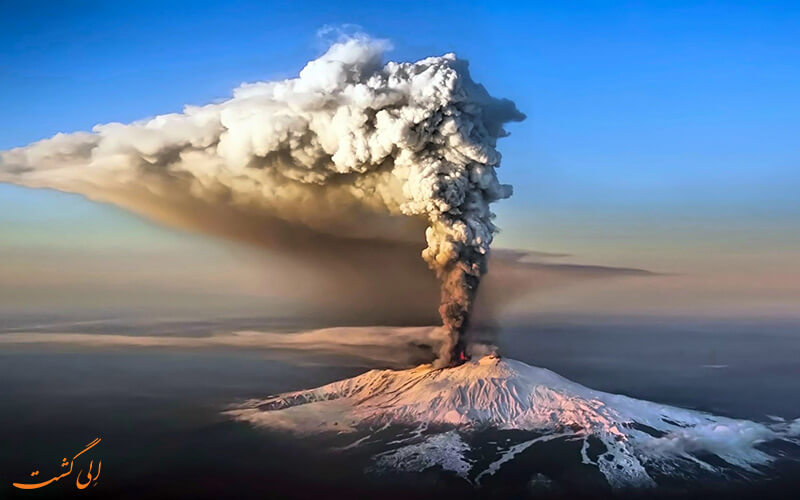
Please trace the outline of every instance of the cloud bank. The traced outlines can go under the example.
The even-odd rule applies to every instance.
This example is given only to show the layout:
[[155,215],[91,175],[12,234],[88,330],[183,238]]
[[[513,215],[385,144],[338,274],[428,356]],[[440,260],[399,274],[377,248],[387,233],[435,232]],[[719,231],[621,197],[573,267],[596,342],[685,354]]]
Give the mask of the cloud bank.
[[432,352],[439,350],[441,345],[447,341],[447,335],[441,327],[336,327],[294,332],[270,332],[251,330],[220,332],[204,336],[140,335],[63,332],[20,332],[0,334],[0,345],[20,345],[77,346],[108,349],[121,347],[144,348],[173,348],[190,349],[213,348],[236,348],[272,351],[272,355],[288,354],[297,352],[324,355],[347,356],[365,361],[400,367],[431,360]]

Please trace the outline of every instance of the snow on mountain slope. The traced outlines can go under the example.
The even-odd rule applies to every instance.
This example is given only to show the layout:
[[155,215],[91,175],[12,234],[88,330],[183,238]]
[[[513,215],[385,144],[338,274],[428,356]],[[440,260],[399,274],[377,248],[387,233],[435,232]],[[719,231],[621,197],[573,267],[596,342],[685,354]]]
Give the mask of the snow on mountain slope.
[[[252,400],[228,413],[235,418],[256,425],[302,433],[357,431],[398,425],[415,428],[419,431],[392,449],[376,457],[376,465],[407,470],[423,470],[437,464],[466,478],[473,472],[465,454],[469,449],[460,436],[486,428],[535,431],[537,437],[511,447],[487,468],[472,475],[477,482],[532,445],[552,439],[583,439],[581,454],[582,463],[595,465],[613,487],[639,487],[656,485],[649,472],[679,471],[683,463],[712,472],[720,469],[703,458],[713,454],[729,465],[753,473],[773,459],[757,446],[768,441],[785,440],[797,444],[798,422],[765,424],[716,416],[593,390],[564,378],[547,369],[533,367],[511,359],[488,356],[453,368],[435,369],[429,364],[403,371],[373,370],[359,376],[312,389],[283,394],[261,400]],[[590,436],[598,439],[606,449],[593,460],[588,452]],[[354,446],[370,438],[368,434],[355,442]]]

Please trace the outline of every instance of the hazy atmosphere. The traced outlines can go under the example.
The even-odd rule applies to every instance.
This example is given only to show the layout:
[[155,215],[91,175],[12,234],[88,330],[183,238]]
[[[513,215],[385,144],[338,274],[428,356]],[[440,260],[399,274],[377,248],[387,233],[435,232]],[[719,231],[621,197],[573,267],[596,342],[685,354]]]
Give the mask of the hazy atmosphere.
[[[329,490],[340,493],[422,498],[450,493],[469,497],[612,496],[656,485],[664,496],[704,491],[726,497],[727,479],[747,483],[742,495],[773,491],[777,498],[793,488],[800,435],[800,6],[787,2],[624,2],[565,5],[541,2],[11,2],[0,7],[0,378],[10,397],[0,405],[0,442],[31,444],[18,458],[7,448],[0,456],[9,483],[102,433],[107,475],[87,492],[100,498],[175,498],[176,478],[193,478],[185,498],[213,498],[227,481],[239,481],[244,498],[263,496],[263,479],[285,498],[309,498]],[[480,383],[475,401],[497,428],[484,428],[459,401]],[[535,384],[532,397],[497,410],[498,403]],[[698,485],[685,486],[670,474],[691,462],[686,476],[700,477]],[[483,380],[511,380],[492,394]],[[136,442],[138,432],[167,447]],[[765,489],[756,474],[775,480]]]
[[[501,181],[514,185],[518,195],[499,203],[495,247],[556,253],[546,262],[640,268],[670,276],[566,290],[540,300],[536,307],[634,313],[792,314],[798,293],[798,186],[794,92],[800,72],[791,62],[798,54],[789,19],[755,7],[710,5],[665,9],[653,17],[643,5],[571,14],[539,5],[533,18],[514,16],[510,6],[440,4],[438,16],[425,16],[426,5],[388,4],[365,9],[361,29],[391,42],[391,60],[412,60],[453,51],[469,60],[474,78],[500,96],[511,96],[529,118],[510,127],[511,136],[502,139]],[[262,12],[281,30],[260,30],[254,8],[214,7],[219,14],[182,11],[177,20],[168,8],[125,11],[121,5],[78,4],[55,14],[57,25],[19,7],[9,10],[2,35],[14,50],[4,56],[1,148],[10,149],[62,132],[88,130],[98,123],[139,119],[224,99],[242,82],[294,75],[338,33],[322,30],[347,12],[347,6],[310,8],[311,13],[271,5]],[[156,296],[200,295],[222,307],[253,300],[259,308],[270,305],[259,297],[287,297],[274,260],[214,241],[174,231],[110,207],[70,195],[0,185],[0,250],[7,265],[1,266],[3,304],[30,309],[103,303],[121,308],[164,304]],[[402,8],[415,19],[412,37],[392,10]],[[503,32],[505,37],[464,37],[467,32]],[[186,36],[189,29],[205,31],[201,40]],[[293,287],[301,294],[304,280],[293,280]],[[434,20],[443,16],[451,20],[444,27]],[[146,26],[136,19],[148,15]]]

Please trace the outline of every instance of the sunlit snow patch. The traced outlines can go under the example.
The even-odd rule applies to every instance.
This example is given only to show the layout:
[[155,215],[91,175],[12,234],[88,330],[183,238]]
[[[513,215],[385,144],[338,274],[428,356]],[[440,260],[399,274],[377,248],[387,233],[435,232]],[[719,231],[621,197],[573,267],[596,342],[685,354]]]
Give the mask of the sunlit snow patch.
[[[774,458],[758,446],[777,439],[800,445],[795,437],[800,433],[800,421],[764,424],[727,418],[593,390],[561,377],[550,370],[530,366],[515,360],[489,356],[453,368],[435,369],[429,364],[403,371],[377,370],[317,388],[283,394],[261,400],[252,400],[226,413],[237,419],[256,425],[302,433],[341,432],[367,432],[352,444],[368,443],[378,432],[394,425],[417,430],[405,437],[384,443],[390,448],[374,457],[375,467],[420,471],[436,466],[478,483],[528,448],[553,439],[582,440],[581,458],[584,464],[596,466],[613,488],[655,486],[653,476],[699,470],[715,473],[731,468],[755,475]],[[470,446],[461,438],[485,429],[535,431],[536,437],[500,450],[499,458],[477,471],[475,461],[468,458]],[[591,437],[597,439],[605,449],[598,453],[589,453]]]

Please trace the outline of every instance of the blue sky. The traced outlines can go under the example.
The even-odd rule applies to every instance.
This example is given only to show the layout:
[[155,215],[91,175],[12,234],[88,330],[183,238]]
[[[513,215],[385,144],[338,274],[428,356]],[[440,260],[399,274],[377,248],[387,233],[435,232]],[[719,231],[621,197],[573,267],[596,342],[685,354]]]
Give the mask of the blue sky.
[[[795,2],[390,2],[194,2],[5,2],[0,11],[0,146],[4,150],[62,132],[90,129],[96,123],[133,120],[223,98],[240,82],[291,77],[325,48],[316,33],[324,25],[356,24],[372,36],[390,39],[395,48],[387,57],[404,61],[454,51],[471,62],[473,76],[495,95],[511,98],[528,116],[499,147],[505,156],[500,178],[515,185],[515,198],[500,203],[501,244],[594,256],[600,263],[679,267],[703,252],[747,249],[752,252],[797,251],[800,216],[800,133],[800,33],[800,5]],[[166,231],[152,230],[136,218],[68,196],[0,185],[0,229],[5,243],[61,241],[60,230],[80,239],[90,234],[113,241],[138,241],[147,246],[169,238]]]

